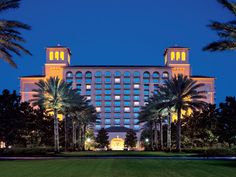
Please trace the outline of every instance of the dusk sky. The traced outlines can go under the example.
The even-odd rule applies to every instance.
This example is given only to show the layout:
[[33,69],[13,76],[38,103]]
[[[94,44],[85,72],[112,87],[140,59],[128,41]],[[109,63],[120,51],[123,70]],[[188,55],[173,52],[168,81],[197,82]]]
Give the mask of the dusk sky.
[[72,52],[71,65],[83,64],[110,65],[164,65],[163,53],[165,48],[176,44],[190,48],[190,61],[193,75],[204,75],[216,77],[216,103],[223,102],[226,96],[235,96],[236,86],[236,51],[216,52],[212,53],[202,51],[202,48],[208,43],[218,39],[214,31],[210,30],[207,26],[211,20],[224,21],[232,21],[234,17],[215,0],[168,0],[164,1],[158,0],[55,0],[23,0],[19,9],[2,14],[1,18],[19,20],[32,26],[32,31],[24,31],[23,35],[27,42],[24,46],[32,52],[33,56],[14,57],[19,69],[15,69],[4,62],[0,60],[0,90],[7,89],[19,91],[19,76],[42,74],[43,66],[45,62],[45,47],[60,44],[69,47]]

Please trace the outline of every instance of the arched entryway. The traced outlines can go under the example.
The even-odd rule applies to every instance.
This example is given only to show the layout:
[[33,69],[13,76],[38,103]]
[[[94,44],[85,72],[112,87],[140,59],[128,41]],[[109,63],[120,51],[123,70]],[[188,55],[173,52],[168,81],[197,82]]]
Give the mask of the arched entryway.
[[124,150],[124,140],[122,138],[116,137],[118,138],[113,138],[110,143],[110,148],[113,150]]

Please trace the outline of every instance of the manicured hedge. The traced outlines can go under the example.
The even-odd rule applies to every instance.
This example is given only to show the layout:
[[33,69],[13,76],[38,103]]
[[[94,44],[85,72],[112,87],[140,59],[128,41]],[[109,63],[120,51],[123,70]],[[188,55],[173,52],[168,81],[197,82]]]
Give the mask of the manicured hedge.
[[0,149],[0,156],[38,156],[49,155],[53,153],[53,148],[6,148],[4,149]]

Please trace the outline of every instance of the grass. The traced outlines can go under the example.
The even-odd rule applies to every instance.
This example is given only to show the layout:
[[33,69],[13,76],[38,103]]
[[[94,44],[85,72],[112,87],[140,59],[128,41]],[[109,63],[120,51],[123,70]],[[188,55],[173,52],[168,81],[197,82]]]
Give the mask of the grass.
[[62,160],[47,160],[25,161],[0,161],[0,176],[3,177],[144,177],[198,177],[236,177],[236,161],[215,161],[171,160],[160,160],[148,159],[144,160],[132,159],[66,159]]
[[106,156],[134,156],[138,157],[143,156],[147,157],[148,156],[194,156],[198,154],[192,153],[186,153],[166,152],[144,151],[81,151],[79,152],[64,152],[57,155],[60,156],[66,156],[83,157],[87,156],[86,157]]

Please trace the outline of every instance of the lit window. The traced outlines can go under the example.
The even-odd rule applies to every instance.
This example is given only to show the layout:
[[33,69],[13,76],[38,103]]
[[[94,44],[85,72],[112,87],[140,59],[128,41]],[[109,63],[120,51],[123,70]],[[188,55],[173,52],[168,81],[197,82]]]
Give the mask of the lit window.
[[91,100],[91,96],[87,96],[87,100]]
[[134,129],[137,130],[139,130],[139,125],[134,125]]
[[171,52],[171,60],[172,62],[175,58],[175,52]]
[[180,52],[177,52],[176,55],[176,59],[177,61],[180,60]]
[[181,55],[182,59],[182,61],[185,61],[186,59],[186,53],[184,52],[181,53],[182,57]]
[[91,89],[91,85],[87,84],[86,87],[86,89]]
[[96,107],[96,111],[99,112],[101,112],[101,107]]
[[115,98],[115,100],[120,100],[120,96],[116,95]]
[[134,102],[134,106],[139,106],[140,105],[139,102]]
[[105,125],[105,129],[106,128],[112,127],[109,125]]
[[105,124],[110,124],[111,123],[111,119],[105,119]]
[[129,107],[125,107],[124,110],[124,112],[130,112],[130,108]]
[[64,60],[64,52],[60,52],[60,59],[63,60]]
[[115,119],[115,124],[120,124],[120,119]]
[[134,84],[134,88],[139,88],[141,86],[138,84]]
[[70,71],[66,73],[66,77],[73,77],[73,73]]
[[94,127],[98,130],[101,129],[101,125],[97,125]]
[[111,78],[105,78],[105,83],[111,83]]
[[53,60],[54,59],[53,52],[50,52],[49,57],[50,60]]
[[152,76],[154,77],[152,78],[159,78],[159,73],[158,72],[154,72]]
[[162,77],[163,78],[168,78],[169,77],[169,73],[167,72],[163,72]]
[[124,125],[124,127],[129,128],[130,128],[130,125]]
[[130,119],[124,119],[124,124],[129,124],[130,123]]
[[55,52],[55,59],[59,60],[59,52]]
[[134,113],[134,117],[137,118],[138,118],[139,114],[138,113]]
[[115,78],[115,83],[120,83],[120,78]]
[[134,124],[138,124],[139,120],[138,119],[134,119]]

